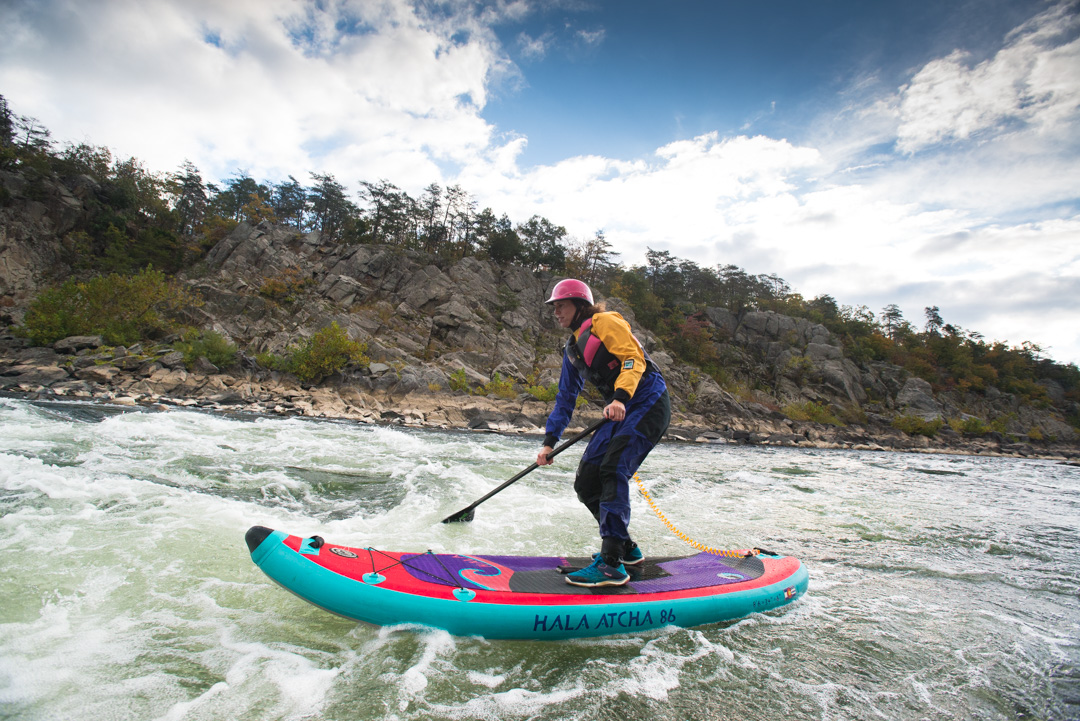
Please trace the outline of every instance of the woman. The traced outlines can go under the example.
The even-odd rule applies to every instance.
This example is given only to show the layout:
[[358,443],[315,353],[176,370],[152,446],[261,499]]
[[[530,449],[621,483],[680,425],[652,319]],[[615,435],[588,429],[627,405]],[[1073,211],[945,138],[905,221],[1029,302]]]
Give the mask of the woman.
[[590,381],[605,398],[604,418],[610,420],[596,431],[580,461],[575,480],[575,492],[598,522],[602,545],[591,566],[566,575],[569,584],[588,587],[625,584],[630,578],[624,566],[641,564],[645,557],[629,536],[629,480],[666,430],[670,420],[670,399],[663,376],[632,333],[629,324],[616,312],[605,312],[603,305],[595,305],[590,288],[580,280],[568,279],[558,282],[546,303],[554,306],[554,315],[560,326],[573,331],[565,346],[558,393],[546,426],[546,437],[536,462],[541,466],[550,464],[548,457],[570,420],[585,380]]

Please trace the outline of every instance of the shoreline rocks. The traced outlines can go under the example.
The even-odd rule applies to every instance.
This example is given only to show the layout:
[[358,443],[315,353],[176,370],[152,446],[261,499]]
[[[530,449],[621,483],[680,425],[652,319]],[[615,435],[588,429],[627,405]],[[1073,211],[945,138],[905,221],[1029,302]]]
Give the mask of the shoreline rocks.
[[[37,400],[76,400],[161,409],[171,407],[256,416],[297,416],[446,430],[466,430],[540,436],[552,404],[523,393],[511,398],[438,390],[421,382],[381,384],[379,379],[395,372],[384,363],[345,375],[339,374],[318,385],[304,385],[291,376],[242,362],[224,372],[207,362],[185,368],[182,355],[166,346],[106,348],[98,336],[67,338],[50,348],[30,347],[20,338],[0,336],[0,395]],[[908,435],[882,422],[840,426],[793,420],[764,408],[761,417],[733,415],[720,423],[690,412],[676,410],[665,440],[677,442],[1037,458],[1065,461],[1080,459],[1080,446],[1073,443],[1037,443],[993,433],[971,436],[943,428],[939,436]],[[600,418],[601,405],[593,400],[578,410],[571,427],[581,429]],[[913,407],[925,406],[926,390],[916,383],[906,390]]]

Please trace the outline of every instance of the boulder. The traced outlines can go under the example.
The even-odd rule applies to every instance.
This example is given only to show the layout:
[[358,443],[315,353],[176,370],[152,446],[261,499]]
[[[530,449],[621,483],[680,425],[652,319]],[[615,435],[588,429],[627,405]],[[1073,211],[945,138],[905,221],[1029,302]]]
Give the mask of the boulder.
[[104,384],[109,384],[122,371],[114,366],[110,365],[97,365],[77,370],[75,373],[77,379]]
[[933,417],[940,417],[942,413],[942,406],[934,397],[931,385],[923,379],[914,376],[908,378],[896,398],[896,405],[903,412],[912,412],[918,415]]
[[175,370],[184,367],[184,354],[179,351],[172,351],[159,358],[157,362],[166,368]]
[[86,349],[94,349],[104,346],[104,341],[101,335],[90,335],[88,336],[71,336],[55,342],[52,346],[57,352],[71,354]]

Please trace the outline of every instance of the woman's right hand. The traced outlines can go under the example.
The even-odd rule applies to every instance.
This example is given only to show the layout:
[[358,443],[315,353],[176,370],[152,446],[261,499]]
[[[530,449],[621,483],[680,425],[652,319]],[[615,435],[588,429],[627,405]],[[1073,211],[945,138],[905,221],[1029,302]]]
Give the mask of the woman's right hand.
[[547,456],[552,452],[553,448],[550,446],[544,446],[537,456],[536,463],[539,466],[544,466],[552,464],[554,462]]

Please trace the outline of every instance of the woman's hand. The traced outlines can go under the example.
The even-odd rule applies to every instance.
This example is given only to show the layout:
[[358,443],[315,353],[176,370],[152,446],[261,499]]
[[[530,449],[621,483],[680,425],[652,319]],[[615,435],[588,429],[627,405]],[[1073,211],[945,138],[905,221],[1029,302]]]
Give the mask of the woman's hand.
[[614,399],[609,405],[604,408],[603,416],[608,419],[616,422],[621,421],[625,418],[626,412],[624,404],[620,401]]
[[547,456],[552,452],[553,448],[550,446],[544,446],[537,456],[536,463],[539,466],[544,466],[552,464],[554,462]]

